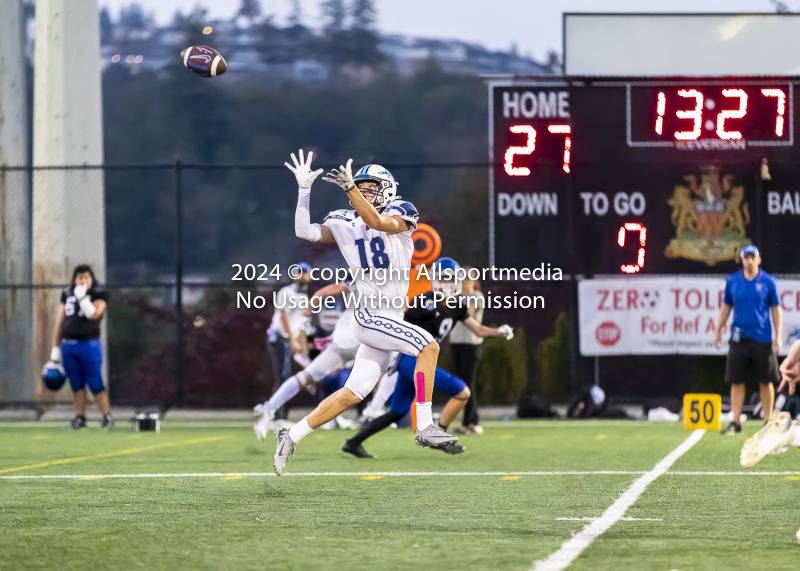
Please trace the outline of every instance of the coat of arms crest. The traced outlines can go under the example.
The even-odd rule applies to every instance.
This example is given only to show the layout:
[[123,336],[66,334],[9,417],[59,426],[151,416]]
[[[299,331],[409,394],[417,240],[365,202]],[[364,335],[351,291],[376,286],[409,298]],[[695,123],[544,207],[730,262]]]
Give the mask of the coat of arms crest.
[[701,168],[700,181],[695,174],[684,176],[684,184],[675,185],[674,195],[667,202],[672,208],[671,220],[676,229],[676,235],[665,249],[665,255],[670,258],[682,258],[699,261],[703,261],[712,266],[721,261],[734,260],[743,246],[751,244],[751,240],[746,237],[745,228],[750,222],[748,205],[744,200],[744,186],[733,186],[734,177],[731,173],[722,175],[715,166],[706,166]]

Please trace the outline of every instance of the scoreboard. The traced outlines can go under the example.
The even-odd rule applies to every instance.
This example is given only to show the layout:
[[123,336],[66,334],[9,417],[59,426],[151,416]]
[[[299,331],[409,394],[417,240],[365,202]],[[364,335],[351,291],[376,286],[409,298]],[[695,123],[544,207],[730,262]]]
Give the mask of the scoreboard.
[[732,78],[567,78],[562,79],[493,81],[489,83],[490,241],[491,264],[502,268],[533,268],[547,262],[572,275],[717,274],[735,272],[737,252],[746,244],[758,245],[766,271],[779,274],[800,273],[800,159],[795,143],[794,92],[800,77]]

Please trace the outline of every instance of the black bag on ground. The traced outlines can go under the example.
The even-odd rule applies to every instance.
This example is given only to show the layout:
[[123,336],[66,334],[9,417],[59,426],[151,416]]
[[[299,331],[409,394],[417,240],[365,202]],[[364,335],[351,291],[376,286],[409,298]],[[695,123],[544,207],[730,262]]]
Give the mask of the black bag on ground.
[[551,410],[550,405],[543,401],[535,395],[525,395],[518,401],[517,417],[521,419],[526,418],[551,418],[556,416],[555,412]]

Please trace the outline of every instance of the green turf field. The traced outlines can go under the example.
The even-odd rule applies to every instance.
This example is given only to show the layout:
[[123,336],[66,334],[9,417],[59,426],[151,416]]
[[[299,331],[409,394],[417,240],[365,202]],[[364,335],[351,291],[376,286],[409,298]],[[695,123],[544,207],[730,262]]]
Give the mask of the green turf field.
[[[59,426],[1,423],[0,432],[0,569],[159,569],[374,570],[529,570],[561,549],[562,545],[604,513],[633,483],[684,442],[690,434],[680,426],[617,421],[489,423],[483,436],[462,437],[468,451],[457,457],[415,447],[411,430],[388,430],[365,443],[376,460],[357,460],[338,451],[350,431],[318,431],[303,440],[284,477],[270,475],[274,442],[258,443],[246,423],[192,424],[165,421],[161,433],[128,433],[122,423],[114,433],[103,433],[96,426],[76,433]],[[744,438],[707,433],[647,488],[613,525],[599,535],[565,568],[579,570],[693,570],[798,569],[800,550],[794,535],[800,525],[800,455],[797,450],[766,458],[744,476],[737,457]],[[752,422],[745,425],[745,436],[758,429]]]

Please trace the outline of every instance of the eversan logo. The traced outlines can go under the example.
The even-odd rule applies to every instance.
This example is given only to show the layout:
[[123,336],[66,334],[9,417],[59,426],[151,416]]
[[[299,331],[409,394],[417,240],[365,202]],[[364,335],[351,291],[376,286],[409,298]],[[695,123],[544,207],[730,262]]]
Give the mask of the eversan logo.
[[507,216],[511,214],[518,216],[554,216],[558,214],[557,193],[516,193],[514,194],[499,194],[498,198],[497,211],[499,216]]
[[699,139],[700,140],[682,141],[676,141],[675,146],[678,150],[687,151],[714,151],[737,150],[745,150],[747,146],[745,139],[735,140]]
[[211,60],[211,56],[207,55],[194,55],[189,57],[191,58],[189,59],[201,59],[206,63],[207,63]]

